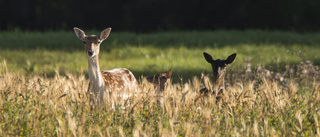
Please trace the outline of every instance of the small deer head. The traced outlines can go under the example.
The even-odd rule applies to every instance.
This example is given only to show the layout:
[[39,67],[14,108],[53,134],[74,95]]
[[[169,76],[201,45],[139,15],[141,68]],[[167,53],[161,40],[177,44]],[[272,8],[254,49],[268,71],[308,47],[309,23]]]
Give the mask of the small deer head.
[[236,57],[236,53],[235,53],[231,55],[225,60],[218,59],[216,60],[213,59],[212,56],[205,52],[203,54],[207,62],[211,64],[213,72],[213,75],[215,79],[215,81],[223,80],[226,72],[226,69],[227,65],[232,63]]
[[158,88],[160,88],[161,91],[163,91],[165,87],[165,84],[170,77],[171,77],[172,71],[171,69],[166,72],[162,73],[147,77],[147,79],[146,77],[147,81],[151,83]]
[[94,57],[98,55],[100,50],[100,45],[102,41],[106,39],[109,35],[111,31],[111,28],[108,28],[102,31],[99,37],[95,35],[85,35],[84,31],[76,27],[73,27],[74,31],[77,37],[84,42],[84,46],[88,57]]

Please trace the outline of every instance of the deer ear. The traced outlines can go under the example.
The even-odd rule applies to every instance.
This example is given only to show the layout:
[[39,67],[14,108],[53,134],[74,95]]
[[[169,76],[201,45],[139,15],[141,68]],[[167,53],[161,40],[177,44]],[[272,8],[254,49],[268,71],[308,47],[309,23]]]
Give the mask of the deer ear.
[[226,64],[230,64],[234,61],[236,57],[236,53],[235,53],[231,55],[226,59]]
[[80,29],[76,27],[73,28],[76,35],[80,40],[84,41],[85,37],[85,35],[84,31],[83,31]]
[[213,61],[213,60],[212,56],[205,52],[203,52],[203,54],[207,62],[212,63]]
[[166,74],[166,78],[169,79],[170,78],[172,74],[172,70],[171,69],[167,71]]
[[111,28],[106,28],[108,29],[103,30],[100,35],[100,40],[102,41],[106,39],[109,35],[111,31]]

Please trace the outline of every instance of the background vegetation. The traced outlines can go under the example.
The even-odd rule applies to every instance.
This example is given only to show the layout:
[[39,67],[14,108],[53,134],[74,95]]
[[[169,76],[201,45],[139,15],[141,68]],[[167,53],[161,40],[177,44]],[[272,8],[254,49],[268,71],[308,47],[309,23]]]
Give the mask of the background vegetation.
[[162,30],[216,30],[223,29],[227,30],[234,29],[240,30],[251,29],[280,30],[286,30],[302,32],[314,32],[320,30],[320,8],[320,1],[316,0],[310,0],[306,1],[302,0],[262,0],[258,1],[248,0],[179,0],[172,1],[168,0],[93,0],[70,0],[66,1],[62,0],[49,0],[45,1],[41,0],[0,0],[0,15],[2,18],[0,25],[0,30],[12,30],[16,29],[29,30],[67,30],[75,26],[86,29],[101,29],[105,27],[112,27],[118,31],[145,32],[152,32]]

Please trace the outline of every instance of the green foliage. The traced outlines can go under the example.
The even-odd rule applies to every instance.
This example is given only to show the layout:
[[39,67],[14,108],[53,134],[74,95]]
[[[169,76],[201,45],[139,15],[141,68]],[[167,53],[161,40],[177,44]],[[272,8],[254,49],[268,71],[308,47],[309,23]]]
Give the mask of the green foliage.
[[96,1],[76,0],[70,0],[66,1],[62,0],[47,1],[37,0],[26,1],[20,0],[12,1],[0,1],[0,15],[3,21],[0,22],[0,30],[13,30],[19,28],[25,30],[57,30],[62,29],[66,30],[75,26],[75,24],[80,27],[88,27],[85,29],[106,27],[110,26],[122,31],[127,30],[138,32],[146,32],[164,30],[191,30],[244,29],[292,30],[301,32],[312,31],[319,31],[320,18],[319,9],[320,1],[313,0],[309,1],[293,0],[284,0],[280,1],[276,0],[260,1],[243,0],[239,1],[210,1],[188,0],[177,0],[173,1],[165,0],[143,0],[127,1],[123,0],[119,1],[103,0]]

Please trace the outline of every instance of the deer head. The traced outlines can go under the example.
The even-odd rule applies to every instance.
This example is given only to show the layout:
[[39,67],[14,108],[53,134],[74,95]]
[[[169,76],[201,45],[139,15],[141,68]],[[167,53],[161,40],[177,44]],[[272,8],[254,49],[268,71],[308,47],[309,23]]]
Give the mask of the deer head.
[[100,50],[100,45],[102,41],[106,39],[109,35],[111,31],[111,28],[108,28],[102,31],[99,37],[95,35],[87,35],[80,29],[76,27],[74,27],[74,31],[77,37],[84,42],[84,46],[88,57],[94,57],[98,55]]
[[151,83],[162,91],[164,90],[165,86],[165,84],[170,77],[171,77],[172,71],[171,69],[166,72],[162,73],[147,77],[147,79],[146,77],[147,81]]
[[226,71],[226,67],[234,61],[236,57],[236,53],[235,53],[231,55],[225,60],[218,59],[216,60],[213,59],[212,56],[205,52],[203,54],[207,62],[211,64],[213,72],[214,80],[216,84],[219,84],[217,85],[224,84],[221,82],[223,82]]

